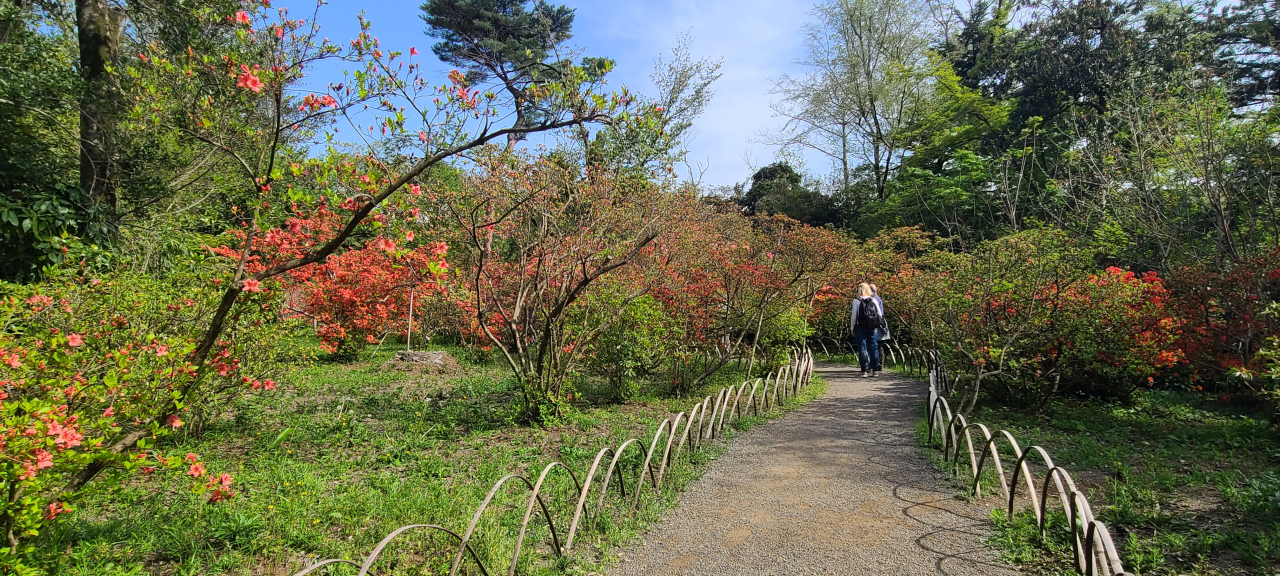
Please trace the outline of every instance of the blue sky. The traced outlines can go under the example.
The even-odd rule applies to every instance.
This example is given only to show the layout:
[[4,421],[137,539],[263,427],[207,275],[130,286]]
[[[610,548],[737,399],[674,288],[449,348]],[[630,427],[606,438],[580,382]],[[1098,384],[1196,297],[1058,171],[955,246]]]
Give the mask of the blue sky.
[[[692,50],[694,57],[724,58],[722,77],[715,86],[716,95],[704,116],[696,123],[689,161],[705,168],[702,180],[707,185],[731,184],[749,178],[748,158],[757,167],[773,160],[774,149],[749,141],[760,130],[778,126],[769,109],[770,80],[788,71],[800,54],[802,38],[800,32],[809,15],[813,0],[656,0],[648,2],[597,2],[560,0],[576,11],[572,44],[588,55],[610,57],[618,62],[609,82],[652,95],[654,89],[649,78],[656,58],[669,52],[683,33],[693,36]],[[356,33],[356,16],[363,10],[384,47],[403,50],[416,46],[427,57],[433,40],[425,36],[418,6],[422,0],[331,0],[319,14],[324,35],[342,43]],[[289,3],[298,14],[306,3]],[[825,171],[826,166],[813,165],[814,170]]]

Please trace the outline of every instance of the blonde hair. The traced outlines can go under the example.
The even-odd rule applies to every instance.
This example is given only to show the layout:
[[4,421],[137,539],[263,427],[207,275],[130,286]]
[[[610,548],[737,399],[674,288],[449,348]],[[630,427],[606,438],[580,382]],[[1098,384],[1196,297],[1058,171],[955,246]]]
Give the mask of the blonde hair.
[[860,283],[857,288],[857,298],[867,298],[873,295],[872,289],[868,283]]

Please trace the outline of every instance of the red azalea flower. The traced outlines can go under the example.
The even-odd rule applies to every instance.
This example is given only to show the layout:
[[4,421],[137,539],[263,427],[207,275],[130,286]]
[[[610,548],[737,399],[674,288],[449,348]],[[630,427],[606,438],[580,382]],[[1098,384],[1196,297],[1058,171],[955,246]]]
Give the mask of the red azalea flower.
[[237,87],[246,88],[256,93],[260,93],[264,86],[263,82],[245,66],[241,65],[244,70],[237,78]]

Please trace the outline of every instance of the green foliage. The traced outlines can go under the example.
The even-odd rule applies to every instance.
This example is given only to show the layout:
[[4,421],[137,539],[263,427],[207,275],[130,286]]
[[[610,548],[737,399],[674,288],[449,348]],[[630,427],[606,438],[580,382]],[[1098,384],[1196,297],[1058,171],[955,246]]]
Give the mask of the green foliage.
[[881,292],[894,303],[913,338],[935,345],[952,374],[961,376],[962,399],[956,407],[967,414],[976,404],[980,394],[995,394],[1018,405],[1036,405],[1066,390],[1102,396],[1126,396],[1143,380],[1181,360],[1174,346],[1176,322],[1163,307],[1168,293],[1154,272],[1140,277],[1118,268],[1094,273],[1090,250],[1058,230],[1035,230],[1007,236],[981,245],[970,254],[937,252],[917,258],[886,279]]
[[39,277],[41,267],[63,261],[67,234],[84,238],[89,243],[104,243],[108,236],[88,199],[79,190],[75,107],[71,105],[81,85],[74,66],[77,59],[74,37],[41,33],[39,28],[57,25],[43,14],[20,9],[21,3],[6,3],[0,7],[0,21],[7,32],[0,49],[0,239],[6,247],[0,255],[0,279],[30,281]]
[[828,199],[820,193],[805,186],[802,175],[785,162],[778,162],[762,168],[752,175],[750,188],[737,201],[750,214],[781,214],[807,224],[818,225],[831,221],[832,214]]
[[[1093,505],[1095,513],[1111,528],[1127,570],[1144,574],[1204,574],[1265,573],[1280,560],[1280,515],[1277,474],[1280,470],[1280,447],[1270,425],[1255,405],[1234,398],[1212,397],[1192,393],[1142,390],[1126,402],[1067,399],[1052,400],[1039,413],[1004,407],[982,407],[973,418],[995,429],[1009,429],[1021,444],[1045,446],[1057,465],[1067,468]],[[1028,511],[1009,518],[998,514],[992,541],[1006,557],[1040,573],[1069,573],[1072,553],[1069,541],[1056,539],[1068,531],[1050,529],[1053,540],[1043,542]],[[1049,521],[1066,524],[1059,510]]]
[[[197,575],[236,574],[262,566],[295,566],[299,554],[358,559],[393,529],[412,523],[431,523],[462,530],[494,482],[518,469],[539,469],[553,459],[585,471],[599,449],[653,429],[673,411],[688,409],[689,399],[669,400],[646,393],[622,406],[609,402],[608,385],[594,380],[584,383],[581,399],[549,428],[520,426],[517,384],[502,366],[465,364],[448,374],[418,373],[386,365],[392,353],[384,349],[360,364],[311,363],[285,375],[276,394],[242,398],[229,406],[224,418],[211,420],[201,436],[174,436],[166,448],[176,453],[196,452],[206,456],[209,468],[234,472],[238,494],[230,500],[213,504],[187,490],[183,478],[148,474],[111,492],[99,492],[84,500],[71,520],[50,527],[32,562],[47,573],[88,575],[169,572]],[[646,492],[634,516],[627,499],[620,514],[608,509],[591,529],[581,527],[572,557],[559,566],[550,550],[533,544],[551,540],[546,523],[531,523],[518,572],[542,575],[597,571],[616,559],[613,547],[632,540],[676,503],[676,494],[699,476],[720,451],[713,446],[669,467],[661,496]],[[479,526],[477,550],[488,566],[507,567],[528,493],[502,492]],[[398,575],[447,570],[453,540],[429,537],[404,540],[404,547],[392,547],[376,566],[379,573]],[[546,501],[558,521],[570,516],[577,499],[559,497],[574,490],[569,476],[555,473],[548,478]],[[820,382],[786,404],[789,411],[822,393]],[[782,414],[778,412],[739,422],[728,435]],[[628,495],[641,461],[627,453]],[[463,349],[449,346],[442,349],[461,358]],[[298,347],[315,346],[314,340],[292,343]],[[718,379],[707,386],[721,386],[729,381]]]
[[[125,273],[102,273],[91,268],[46,268],[47,280],[29,285],[0,284],[0,400],[0,417],[5,422],[0,434],[7,458],[0,467],[0,487],[9,497],[0,504],[0,524],[6,528],[11,546],[0,553],[0,566],[17,569],[34,550],[31,542],[88,494],[114,488],[134,473],[185,466],[182,455],[157,446],[157,439],[201,426],[229,402],[250,391],[274,388],[271,376],[289,349],[278,344],[281,326],[275,322],[274,305],[268,297],[242,302],[208,366],[198,367],[187,361],[199,341],[204,320],[220,295],[210,280],[221,272],[215,264],[193,262],[190,271],[161,278]],[[218,489],[202,468],[187,482],[198,497],[209,499],[206,488]],[[101,476],[89,489],[63,489],[88,470]],[[117,449],[117,444],[137,433],[137,453]]]
[[613,387],[614,394],[619,400],[633,397],[639,390],[638,378],[647,377],[663,365],[680,340],[678,333],[680,328],[665,312],[660,302],[651,295],[646,294],[628,302],[622,309],[619,318],[600,334],[592,344],[588,355],[587,366],[590,371],[607,377]]
[[529,70],[541,64],[551,55],[551,51],[570,38],[574,11],[564,6],[555,6],[541,0],[531,3],[527,0],[429,0],[421,6],[428,33],[441,39],[431,49],[443,61],[479,75],[478,81],[488,76],[521,76],[538,74]]

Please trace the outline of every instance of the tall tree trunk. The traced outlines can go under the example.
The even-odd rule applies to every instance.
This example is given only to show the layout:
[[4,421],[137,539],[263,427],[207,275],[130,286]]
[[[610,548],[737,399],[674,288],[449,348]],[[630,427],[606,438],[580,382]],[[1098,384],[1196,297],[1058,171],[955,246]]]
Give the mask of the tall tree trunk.
[[114,228],[117,217],[117,196],[113,181],[112,160],[117,103],[117,87],[110,70],[117,67],[122,18],[121,14],[105,0],[76,0],[76,13],[81,76],[85,83],[80,105],[80,188],[100,212],[108,224]]

